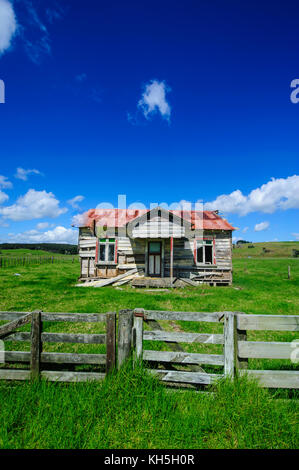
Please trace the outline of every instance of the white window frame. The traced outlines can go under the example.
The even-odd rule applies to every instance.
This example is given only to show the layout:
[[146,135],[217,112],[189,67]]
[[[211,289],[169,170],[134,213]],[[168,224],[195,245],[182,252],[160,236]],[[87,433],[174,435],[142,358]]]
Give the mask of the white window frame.
[[[116,256],[116,251],[117,245],[116,238],[113,238],[114,241],[111,241],[111,237],[104,240],[106,241],[99,241],[102,239],[98,239],[98,244],[97,263],[99,264],[106,265],[108,264],[113,265],[117,264],[115,260]],[[108,259],[109,253],[109,246],[110,246],[112,245],[114,246],[114,250],[113,261],[109,261]],[[104,246],[103,245],[105,246],[105,260],[100,260],[100,246]]]
[[[201,266],[214,266],[216,265],[215,258],[215,238],[213,237],[205,237],[203,238],[197,238],[195,241],[195,254],[196,258],[195,259],[196,265]],[[212,262],[208,262],[208,264],[205,260],[205,249],[203,249],[203,259],[202,261],[198,261],[198,253],[197,251],[199,246],[203,246],[203,248],[206,246],[211,246],[212,248]]]

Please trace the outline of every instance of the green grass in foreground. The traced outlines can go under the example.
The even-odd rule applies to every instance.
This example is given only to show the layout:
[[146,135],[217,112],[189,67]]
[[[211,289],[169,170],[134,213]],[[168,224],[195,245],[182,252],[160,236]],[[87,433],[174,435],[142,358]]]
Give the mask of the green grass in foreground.
[[100,383],[61,384],[57,383],[0,383],[0,418],[1,422],[0,435],[0,448],[7,448],[196,448],[295,448],[298,444],[298,406],[294,400],[282,401],[275,400],[253,383],[243,380],[232,383],[225,381],[216,388],[215,396],[205,395],[194,392],[169,392],[153,378],[146,375],[139,369],[133,371],[129,367]]
[[[232,384],[226,382],[218,386],[215,397],[205,396],[192,391],[180,392],[168,392],[152,378],[137,371],[133,373],[129,369],[107,379],[102,383],[67,384],[43,383],[37,384],[0,382],[0,448],[233,448],[298,448],[298,403],[295,399],[286,401],[277,401],[271,393],[243,380]],[[74,287],[79,274],[79,263],[64,263],[0,269],[0,311],[30,311],[37,308],[50,312],[104,312],[128,308],[142,307],[148,309],[194,311],[241,311],[253,314],[299,314],[299,259],[276,258],[258,259],[246,258],[234,260],[234,284],[230,287],[218,287],[200,286],[155,293],[126,287],[120,290],[109,287],[101,289]],[[248,340],[271,341],[290,341],[299,337],[296,332],[249,332]],[[94,324],[45,324],[47,331],[90,332],[100,332]],[[281,368],[298,369],[299,364],[276,360],[249,361],[249,368]],[[88,345],[64,345],[45,343],[45,350],[89,352]],[[217,325],[199,323],[196,327],[202,332],[212,332]],[[178,326],[187,331],[195,331],[195,323],[179,321]],[[7,343],[9,349],[25,349],[29,346],[24,343]],[[287,279],[287,265],[291,266],[291,280]],[[219,347],[192,344],[187,347]],[[168,322],[167,329],[173,329],[173,322]],[[22,276],[13,276],[17,272]],[[288,396],[280,392],[280,396]]]

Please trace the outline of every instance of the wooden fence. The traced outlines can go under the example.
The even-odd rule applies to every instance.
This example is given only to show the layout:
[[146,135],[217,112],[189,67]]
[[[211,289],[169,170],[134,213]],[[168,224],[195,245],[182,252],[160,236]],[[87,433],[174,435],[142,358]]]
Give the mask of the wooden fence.
[[[45,313],[38,310],[31,313],[11,312],[0,312],[0,320],[9,320],[10,322],[0,327],[0,339],[4,341],[20,341],[31,342],[30,351],[3,351],[5,364],[14,363],[30,363],[30,370],[25,370],[14,368],[0,369],[0,379],[13,380],[35,379],[40,376],[51,381],[64,381],[71,382],[75,381],[98,380],[105,378],[105,373],[97,372],[79,372],[60,370],[45,370],[45,366],[53,364],[65,367],[72,365],[106,365],[106,373],[110,372],[115,366],[115,355],[116,313],[110,312],[105,314],[55,313]],[[106,322],[106,334],[94,334],[52,333],[43,331],[44,322]],[[52,343],[73,343],[96,344],[106,344],[106,354],[90,354],[43,352],[43,342]],[[15,332],[15,330],[31,321],[31,332]]]
[[78,256],[70,256],[72,255],[66,256],[36,256],[35,255],[31,256],[16,257],[10,256],[0,256],[0,268],[10,267],[25,266],[33,265],[48,264],[54,264],[67,261],[73,263],[79,260]]
[[[134,309],[133,335],[135,350],[135,361],[143,360],[151,366],[158,363],[165,369],[148,369],[153,374],[158,375],[163,382],[180,383],[198,385],[209,385],[222,378],[229,376],[233,378],[238,375],[247,374],[257,379],[260,386],[270,388],[299,388],[299,371],[287,370],[248,370],[248,358],[289,359],[291,364],[291,355],[294,350],[294,346],[299,347],[290,342],[265,342],[247,341],[247,330],[299,331],[299,315],[293,316],[267,315],[249,315],[239,312],[222,312],[206,313],[157,311],[138,309]],[[193,322],[207,322],[216,323],[223,322],[223,334],[218,334],[175,332],[163,331],[156,320],[173,320]],[[192,343],[217,344],[223,345],[223,354],[200,354],[187,352],[177,343]],[[143,350],[143,343],[146,340],[166,342],[173,351]],[[194,365],[198,366],[205,365],[223,366],[223,372],[219,374],[208,373],[194,369]],[[190,365],[190,371],[175,370],[175,366]],[[156,332],[144,330],[144,322],[156,328]]]
[[[274,388],[299,388],[299,370],[252,370],[248,368],[248,359],[287,359],[291,362],[291,358],[298,353],[297,363],[299,359],[299,342],[248,341],[247,332],[255,330],[290,331],[299,331],[299,315],[248,315],[241,312],[179,312],[136,309],[134,310],[120,310],[118,317],[118,349],[117,364],[119,369],[133,353],[134,362],[143,361],[144,368],[160,378],[162,382],[176,384],[186,384],[197,387],[211,384],[224,377],[235,377],[245,373],[257,379],[261,387]],[[35,379],[40,376],[54,381],[71,381],[100,380],[116,366],[116,313],[97,314],[67,313],[45,313],[38,310],[30,313],[18,312],[0,312],[0,321],[10,321],[0,328],[0,340],[9,341],[24,341],[31,342],[31,351],[4,351],[4,360],[11,367],[0,369],[0,379],[15,380]],[[106,334],[78,333],[56,333],[44,331],[44,322],[106,322]],[[106,344],[106,354],[92,354],[43,352],[43,342],[63,343]],[[165,331],[159,322],[163,320],[221,325],[221,333],[211,333],[176,331]],[[70,365],[105,365],[105,372],[83,372],[60,370],[45,370],[49,364],[66,367]],[[206,345],[220,345],[222,354],[198,353],[186,351],[181,344],[199,343]],[[144,341],[158,341],[167,344],[169,351],[144,349]],[[12,369],[11,363],[30,363],[30,370]],[[16,332],[15,330],[31,321],[31,332]],[[217,373],[209,372],[215,365]],[[145,324],[150,328],[145,330]]]

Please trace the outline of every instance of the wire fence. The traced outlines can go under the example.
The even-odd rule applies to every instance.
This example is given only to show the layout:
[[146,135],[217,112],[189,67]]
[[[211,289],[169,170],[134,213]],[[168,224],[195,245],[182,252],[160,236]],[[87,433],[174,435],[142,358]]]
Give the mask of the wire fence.
[[35,265],[60,263],[65,262],[74,263],[79,261],[79,257],[75,255],[57,256],[38,256],[35,255],[31,256],[24,256],[20,257],[6,256],[0,256],[0,268],[23,266]]

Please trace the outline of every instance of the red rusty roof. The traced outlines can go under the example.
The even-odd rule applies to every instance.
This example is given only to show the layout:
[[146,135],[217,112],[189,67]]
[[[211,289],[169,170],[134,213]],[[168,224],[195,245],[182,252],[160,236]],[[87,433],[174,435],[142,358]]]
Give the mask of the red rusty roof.
[[[111,227],[124,227],[127,223],[148,212],[150,209],[91,209],[83,214],[81,220],[83,221],[77,226],[84,227],[91,227],[95,220],[96,225]],[[193,210],[189,211],[175,210],[170,210],[170,212],[190,222],[191,220],[192,228],[202,228],[208,230],[236,230],[226,220],[222,218],[216,213],[212,211],[197,211]]]

